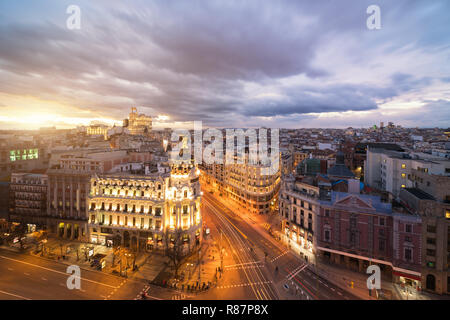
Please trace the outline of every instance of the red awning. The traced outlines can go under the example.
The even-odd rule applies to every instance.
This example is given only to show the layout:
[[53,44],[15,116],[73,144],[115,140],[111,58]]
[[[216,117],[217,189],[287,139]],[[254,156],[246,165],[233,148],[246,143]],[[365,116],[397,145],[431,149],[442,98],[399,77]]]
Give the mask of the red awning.
[[401,276],[406,278],[415,280],[420,281],[421,281],[421,278],[419,276],[405,273],[404,272],[396,271],[394,269],[393,273],[394,275]]

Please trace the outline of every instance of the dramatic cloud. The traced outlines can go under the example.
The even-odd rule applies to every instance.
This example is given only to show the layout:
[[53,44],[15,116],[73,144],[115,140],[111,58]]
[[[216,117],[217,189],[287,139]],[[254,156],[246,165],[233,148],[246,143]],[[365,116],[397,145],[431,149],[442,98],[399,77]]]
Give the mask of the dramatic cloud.
[[[0,104],[7,107],[0,108],[0,122],[14,121],[11,110],[24,114],[28,111],[54,113],[57,118],[122,120],[133,105],[143,112],[154,115],[165,114],[175,121],[203,120],[206,125],[226,127],[233,126],[257,126],[296,127],[307,122],[316,126],[329,126],[328,117],[339,112],[341,119],[340,126],[353,126],[356,118],[361,125],[373,123],[374,116],[382,118],[395,113],[400,123],[423,126],[445,125],[449,118],[450,39],[447,18],[450,7],[449,1],[380,1],[382,24],[381,30],[370,31],[366,27],[366,9],[373,1],[281,1],[271,2],[249,1],[141,1],[113,2],[104,0],[94,1],[78,1],[81,11],[81,30],[66,29],[66,9],[71,1],[46,1],[40,2],[18,1],[0,4]],[[422,114],[431,109],[438,114],[426,121]],[[410,110],[395,107],[406,103],[414,107]]]

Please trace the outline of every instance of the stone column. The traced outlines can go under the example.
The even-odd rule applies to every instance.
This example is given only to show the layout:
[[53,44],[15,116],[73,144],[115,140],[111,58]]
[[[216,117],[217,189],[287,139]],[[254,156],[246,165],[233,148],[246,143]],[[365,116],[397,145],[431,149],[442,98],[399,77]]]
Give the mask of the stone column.
[[51,213],[51,204],[52,200],[51,193],[51,185],[50,178],[46,181],[48,181],[47,188],[47,215],[48,217]]
[[74,183],[73,178],[72,176],[70,179],[70,187],[69,185],[70,191],[70,216],[71,218],[75,217],[73,215],[73,187]]
[[80,196],[81,198],[81,185],[79,179],[77,183],[76,198],[76,203],[77,217],[80,218],[81,216],[81,207],[80,205],[81,201]]
[[58,190],[58,180],[55,176],[54,191],[53,189],[54,193],[54,200],[56,215],[60,214],[59,213],[58,202],[58,196],[57,198],[58,192],[57,194]]
[[62,185],[62,209],[64,213],[64,216],[67,216],[65,211],[66,205],[66,192],[65,188],[66,188],[65,178],[63,178]]

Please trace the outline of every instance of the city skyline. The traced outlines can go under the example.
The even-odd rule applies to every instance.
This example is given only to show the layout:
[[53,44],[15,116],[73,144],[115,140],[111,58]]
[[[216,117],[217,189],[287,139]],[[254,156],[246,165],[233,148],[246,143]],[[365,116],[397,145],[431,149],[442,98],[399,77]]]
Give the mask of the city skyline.
[[450,299],[450,65],[449,0],[284,0],[280,1],[198,0],[136,0],[122,1],[100,0],[0,0],[0,273],[0,300],[141,300],[146,309],[170,317],[278,316],[281,311],[304,315],[304,302],[317,301],[413,300],[442,302]]
[[77,1],[81,13],[80,30],[69,30],[66,25],[68,1],[43,1],[31,3],[18,1],[0,5],[0,77],[0,129],[36,129],[47,126],[66,128],[89,124],[91,119],[117,125],[126,115],[131,106],[138,106],[144,113],[160,119],[161,127],[169,127],[174,123],[182,125],[189,121],[203,121],[205,127],[345,128],[350,127],[366,127],[391,121],[406,127],[447,127],[450,119],[449,36],[445,26],[449,4],[444,1],[429,2],[421,1],[377,1],[381,14],[381,29],[369,30],[366,25],[368,1],[312,4],[307,2],[286,1],[277,3],[235,2],[155,2],[135,1],[110,6],[104,1],[91,2]]

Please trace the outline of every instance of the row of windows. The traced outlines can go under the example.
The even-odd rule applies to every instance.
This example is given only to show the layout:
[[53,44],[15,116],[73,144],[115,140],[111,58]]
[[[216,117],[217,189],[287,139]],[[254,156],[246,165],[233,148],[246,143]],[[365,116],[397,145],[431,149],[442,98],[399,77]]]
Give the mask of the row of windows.
[[148,187],[152,188],[156,186],[157,190],[162,190],[162,184],[158,183],[153,184],[152,182],[148,183],[144,182],[139,182],[135,181],[131,182],[126,181],[122,182],[121,180],[117,181],[111,180],[113,181],[94,181],[92,185],[95,187],[96,186],[107,186],[105,187],[112,186],[121,186],[144,187]]
[[161,228],[161,220],[157,219],[154,221],[155,223],[153,224],[153,219],[139,218],[134,217],[130,218],[127,216],[122,217],[118,215],[114,218],[111,214],[106,221],[106,217],[103,213],[97,221],[95,214],[91,215],[90,223],[95,224],[99,224],[103,225],[105,224],[119,226],[138,227],[142,228],[157,229],[157,230]]
[[145,213],[150,214],[161,215],[162,211],[162,207],[155,207],[153,213],[153,206],[149,205],[149,206],[140,205],[140,206],[135,204],[131,205],[126,204],[120,205],[122,204],[116,204],[110,203],[105,205],[105,204],[103,201],[99,207],[97,207],[96,203],[91,203],[90,206],[90,210],[96,210],[98,209],[104,211],[128,212],[133,213]]

